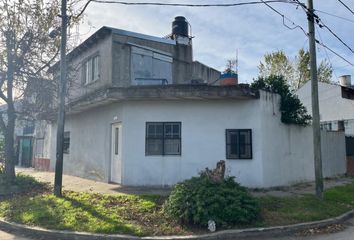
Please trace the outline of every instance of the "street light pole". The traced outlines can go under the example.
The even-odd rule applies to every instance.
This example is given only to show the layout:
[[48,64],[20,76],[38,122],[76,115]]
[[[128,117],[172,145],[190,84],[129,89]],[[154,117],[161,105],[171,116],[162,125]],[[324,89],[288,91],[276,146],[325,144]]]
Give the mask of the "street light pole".
[[60,72],[59,95],[59,110],[57,122],[57,130],[56,159],[55,176],[54,191],[54,195],[60,197],[62,196],[62,185],[63,163],[63,151],[64,135],[65,113],[65,102],[67,74],[66,63],[66,53],[67,31],[67,23],[68,19],[67,14],[67,0],[62,0],[61,9],[61,16],[62,20],[61,29],[61,41],[60,64]]
[[313,131],[313,136],[314,158],[315,175],[316,183],[316,195],[319,199],[323,199],[323,175],[322,170],[321,147],[320,119],[319,110],[318,87],[317,69],[316,58],[316,46],[314,21],[314,17],[313,0],[308,0],[308,5],[307,7],[308,11],[307,15],[308,15],[309,42],[310,64],[311,83],[312,107],[312,115],[313,119],[312,123]]

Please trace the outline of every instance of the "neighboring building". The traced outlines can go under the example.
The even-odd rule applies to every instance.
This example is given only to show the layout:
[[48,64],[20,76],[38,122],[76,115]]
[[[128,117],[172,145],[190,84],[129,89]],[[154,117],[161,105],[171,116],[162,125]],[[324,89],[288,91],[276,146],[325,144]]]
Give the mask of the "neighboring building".
[[[351,76],[347,75],[339,77],[340,84],[332,84],[320,82],[318,83],[319,101],[321,128],[328,131],[344,131],[346,138],[346,150],[348,158],[348,174],[354,174],[354,88],[351,84]],[[311,114],[312,110],[311,99],[311,82],[309,81],[304,86],[299,89],[296,93],[301,101]]]
[[[342,80],[342,85],[319,82],[318,85],[319,98],[320,118],[322,128],[331,131],[344,130],[347,136],[354,136],[354,89],[349,83],[345,85]],[[299,89],[296,93],[301,101],[307,109],[310,114],[312,112],[311,97],[311,83],[309,80],[304,86]],[[347,79],[350,79],[350,76],[342,76]]]
[[[15,154],[16,152],[16,160],[15,164],[22,167],[31,167],[32,165],[33,142],[34,126],[35,122],[30,120],[21,119],[17,119],[15,125],[14,136],[16,147]],[[7,104],[0,105],[0,114],[3,114],[6,123],[6,118]],[[19,102],[15,102],[15,107],[17,110],[19,106]],[[0,135],[0,139],[4,139],[2,132]]]
[[[173,23],[173,29],[169,39],[159,38],[107,27],[103,27],[68,55],[69,63],[73,70],[68,99],[64,141],[64,173],[104,181],[136,186],[149,185],[159,186],[172,185],[187,178],[194,176],[207,167],[213,168],[218,160],[226,159],[226,174],[238,177],[237,181],[249,187],[264,187],[279,186],[314,179],[311,128],[283,124],[280,120],[279,104],[280,98],[277,94],[251,90],[248,85],[215,85],[221,73],[193,60],[191,38],[188,34],[188,24],[183,17],[177,17]],[[331,176],[345,173],[344,135],[340,133],[324,133],[324,139],[336,140],[337,146],[328,141],[322,141],[324,151],[328,151],[324,160],[324,176]],[[49,143],[41,158],[50,160],[50,169],[54,171],[56,150],[55,138],[56,126],[55,121],[42,141]],[[53,72],[58,76],[58,65],[54,65]]]

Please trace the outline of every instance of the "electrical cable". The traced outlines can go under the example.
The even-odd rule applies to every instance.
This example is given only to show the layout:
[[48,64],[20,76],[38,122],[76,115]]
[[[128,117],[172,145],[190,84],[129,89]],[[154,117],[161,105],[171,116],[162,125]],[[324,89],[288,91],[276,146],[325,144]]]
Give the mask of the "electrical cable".
[[326,12],[321,10],[315,9],[315,12],[319,12],[327,15],[341,19],[347,21],[354,23],[354,20],[353,20],[343,17],[333,14]]
[[349,8],[349,6],[348,6],[340,0],[337,0],[346,8],[353,14],[354,14],[354,11]]
[[[306,36],[308,36],[308,33],[299,25],[295,23],[277,10],[270,6],[269,4],[262,0],[259,0],[263,3],[279,15],[283,18],[283,24],[288,28],[292,30],[296,28],[297,28],[301,29]],[[331,52],[352,66],[354,66],[354,64],[352,63],[342,56],[335,51],[330,48],[322,42],[318,41],[320,40],[315,39],[316,43],[317,43]],[[296,27],[291,28],[288,26],[284,24],[284,18],[285,18],[291,22]],[[304,5],[297,0],[293,0],[298,4],[299,4],[303,7],[307,14],[309,14],[307,11],[307,7],[303,6]],[[315,17],[318,17],[316,14]]]
[[[101,3],[111,4],[132,5],[138,5],[163,6],[184,7],[230,7],[246,5],[251,5],[260,4],[262,3],[257,1],[247,2],[230,3],[220,4],[193,4],[175,3],[171,3],[151,2],[127,2],[123,1],[105,0],[91,0],[92,2]],[[287,0],[268,0],[267,3],[292,3],[291,1]]]
[[[326,55],[329,63],[330,63],[330,67],[332,68],[333,72],[334,76],[335,74],[336,79],[338,79],[337,74],[336,74],[334,69],[333,66],[333,65],[329,57],[329,55],[326,48],[324,48],[325,52]],[[317,32],[321,41],[322,43],[323,41],[319,31],[317,27],[315,26]]]

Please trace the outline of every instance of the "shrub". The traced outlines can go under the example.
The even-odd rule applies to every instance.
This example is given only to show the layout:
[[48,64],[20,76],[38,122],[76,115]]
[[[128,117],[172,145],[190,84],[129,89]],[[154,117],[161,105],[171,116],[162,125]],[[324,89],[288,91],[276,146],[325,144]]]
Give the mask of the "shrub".
[[245,188],[236,183],[233,177],[227,177],[219,182],[212,181],[206,174],[202,174],[198,177],[194,177],[177,184],[174,188],[162,209],[170,216],[185,224],[194,224],[203,226],[207,226],[208,220],[214,220],[218,226],[223,226],[238,224],[247,224],[257,219],[260,209],[257,200],[251,196]]

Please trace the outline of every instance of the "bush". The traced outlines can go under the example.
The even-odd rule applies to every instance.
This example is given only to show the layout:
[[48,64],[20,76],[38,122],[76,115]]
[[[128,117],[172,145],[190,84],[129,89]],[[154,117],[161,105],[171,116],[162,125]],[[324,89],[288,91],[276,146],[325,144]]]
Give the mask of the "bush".
[[233,177],[228,177],[220,182],[212,181],[206,174],[202,174],[198,177],[194,177],[177,184],[174,188],[164,205],[163,210],[170,216],[185,224],[195,224],[197,225],[206,226],[209,220],[214,220],[218,226],[224,226],[236,224],[247,224],[257,219],[260,209],[257,200],[251,196],[245,188],[236,183]]

